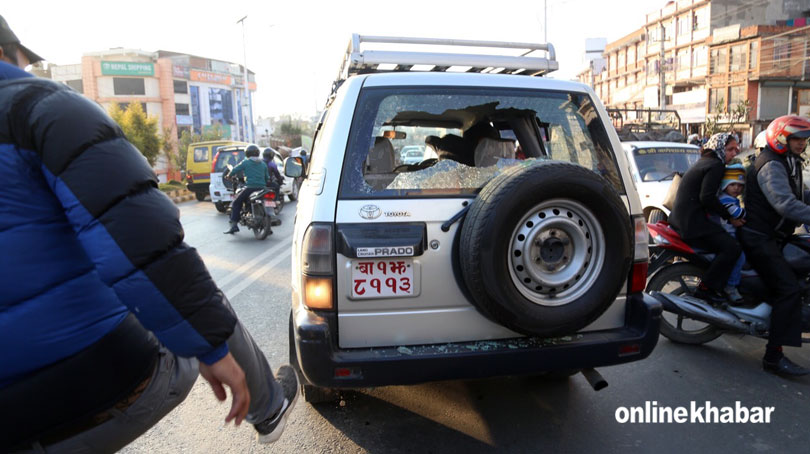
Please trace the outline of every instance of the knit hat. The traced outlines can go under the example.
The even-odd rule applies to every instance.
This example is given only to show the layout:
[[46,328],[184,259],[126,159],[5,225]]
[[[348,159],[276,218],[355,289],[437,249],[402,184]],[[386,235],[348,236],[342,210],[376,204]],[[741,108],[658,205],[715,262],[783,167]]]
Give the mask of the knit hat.
[[726,167],[723,177],[721,181],[721,191],[726,189],[727,186],[733,183],[736,183],[744,185],[745,183],[745,170],[742,164],[731,164]]

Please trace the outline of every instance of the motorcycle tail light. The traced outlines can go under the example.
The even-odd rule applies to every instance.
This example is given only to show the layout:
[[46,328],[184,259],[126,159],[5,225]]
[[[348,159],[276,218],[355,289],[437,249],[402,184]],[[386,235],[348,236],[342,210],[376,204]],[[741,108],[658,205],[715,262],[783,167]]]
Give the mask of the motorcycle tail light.
[[269,192],[263,195],[264,200],[265,199],[270,200],[275,200],[276,198],[276,196],[275,192]]
[[304,305],[311,309],[328,310],[334,308],[334,298],[333,294],[335,271],[334,259],[333,228],[331,223],[313,223],[307,229],[302,242],[301,258],[302,270],[302,285],[304,297]]

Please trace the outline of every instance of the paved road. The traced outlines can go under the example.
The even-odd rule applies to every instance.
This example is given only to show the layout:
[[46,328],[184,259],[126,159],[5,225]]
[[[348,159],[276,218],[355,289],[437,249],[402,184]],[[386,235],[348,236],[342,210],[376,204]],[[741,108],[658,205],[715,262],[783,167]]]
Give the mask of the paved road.
[[[252,428],[246,425],[236,429],[221,424],[228,407],[216,401],[201,378],[186,401],[146,434],[123,451],[129,453],[242,453],[247,452],[318,453],[637,452],[807,452],[810,441],[810,379],[789,381],[763,373],[759,365],[765,342],[757,339],[724,336],[704,347],[684,347],[662,339],[650,359],[628,365],[599,369],[611,386],[595,393],[581,375],[555,382],[523,377],[444,382],[405,387],[388,387],[342,393],[342,402],[314,407],[300,400],[281,440],[272,446],[260,446],[254,443]],[[180,205],[188,242],[199,249],[211,272],[275,368],[287,360],[287,320],[289,308],[290,257],[289,246],[295,205],[288,205],[282,214],[284,222],[265,242],[256,241],[248,231],[232,237],[220,234],[228,226],[224,215],[218,214],[209,202],[190,202]],[[689,407],[694,400],[699,406],[734,406],[736,400],[746,407],[775,407],[770,424],[621,424],[616,421],[617,408],[646,405]],[[804,364],[810,364],[810,349],[789,349],[790,356]]]

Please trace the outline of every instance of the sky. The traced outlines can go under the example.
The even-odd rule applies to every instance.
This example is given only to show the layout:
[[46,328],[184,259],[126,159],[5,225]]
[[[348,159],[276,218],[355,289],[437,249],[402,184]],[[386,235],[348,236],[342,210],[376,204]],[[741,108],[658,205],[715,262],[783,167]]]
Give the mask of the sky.
[[[352,34],[526,42],[544,42],[545,33],[555,48],[560,70],[549,74],[551,78],[572,79],[585,67],[584,55],[586,38],[605,38],[610,42],[629,34],[644,24],[646,14],[660,9],[667,1],[649,0],[500,0],[490,3],[471,0],[409,0],[404,2],[355,0],[222,1],[200,0],[131,0],[126,2],[89,0],[59,1],[28,0],[3,3],[0,13],[25,45],[53,64],[78,64],[83,53],[122,47],[149,51],[168,50],[239,63],[246,59],[248,68],[256,73],[257,91],[255,95],[254,118],[289,114],[310,116],[323,107]],[[548,31],[544,31],[544,2],[547,6]],[[236,22],[245,15],[245,47],[242,26]]]

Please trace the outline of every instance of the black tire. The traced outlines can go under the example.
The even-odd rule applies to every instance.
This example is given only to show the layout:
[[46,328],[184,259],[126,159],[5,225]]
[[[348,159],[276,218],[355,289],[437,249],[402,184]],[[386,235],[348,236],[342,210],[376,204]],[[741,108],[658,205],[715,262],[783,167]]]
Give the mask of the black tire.
[[253,229],[254,237],[258,240],[264,240],[270,234],[271,230],[271,224],[270,226],[271,221],[269,217],[267,215],[262,219],[260,228]]
[[209,194],[198,192],[196,192],[195,195],[197,201],[204,201],[206,197]]
[[[655,274],[647,286],[647,292],[655,291],[678,295],[685,294],[692,295],[703,276],[704,269],[691,263],[682,262],[666,266]],[[661,334],[671,341],[678,343],[696,345],[707,343],[721,336],[722,332],[711,325],[668,312],[664,312],[661,317],[660,328]]]
[[462,226],[459,253],[461,271],[474,303],[483,315],[519,333],[545,337],[571,334],[589,324],[602,314],[626,285],[633,256],[633,230],[627,209],[610,183],[590,170],[573,164],[551,161],[508,170],[487,184],[472,204]]
[[288,328],[289,344],[289,362],[296,371],[301,387],[301,392],[305,401],[311,404],[328,403],[336,401],[339,397],[338,392],[331,388],[324,388],[315,386],[307,383],[303,375],[298,359],[294,333],[292,310],[290,312]]
[[647,222],[650,224],[655,224],[661,221],[665,221],[667,218],[666,214],[662,210],[658,209],[651,209],[648,215]]
[[229,204],[224,202],[215,202],[214,204],[217,211],[221,213],[225,213],[227,211],[228,207]]
[[288,197],[290,201],[295,201],[298,199],[298,195],[300,190],[300,185],[297,179],[294,179],[293,182],[292,186],[292,190],[290,194],[288,194]]

